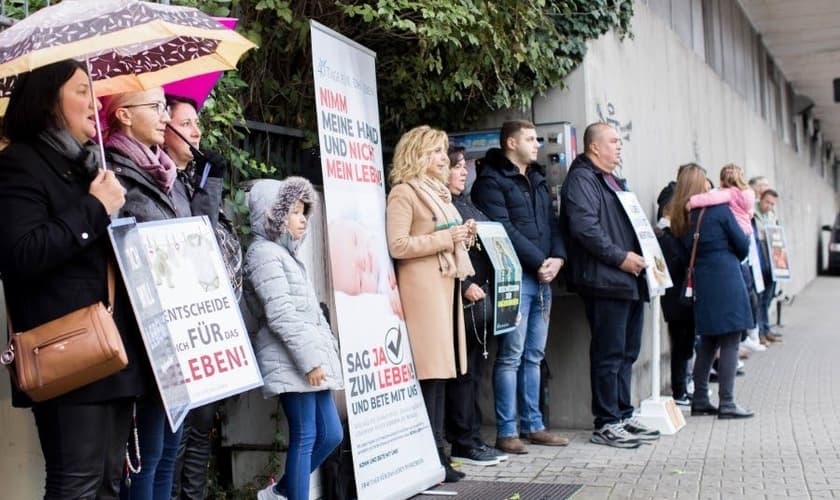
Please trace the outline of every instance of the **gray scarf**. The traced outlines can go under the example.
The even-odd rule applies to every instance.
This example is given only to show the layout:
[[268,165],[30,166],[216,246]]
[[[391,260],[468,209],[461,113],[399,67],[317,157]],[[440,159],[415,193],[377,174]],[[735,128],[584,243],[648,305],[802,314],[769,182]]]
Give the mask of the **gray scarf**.
[[96,145],[90,142],[83,146],[65,129],[50,128],[43,131],[39,134],[39,138],[71,163],[73,170],[84,179],[91,179],[97,175],[100,165]]

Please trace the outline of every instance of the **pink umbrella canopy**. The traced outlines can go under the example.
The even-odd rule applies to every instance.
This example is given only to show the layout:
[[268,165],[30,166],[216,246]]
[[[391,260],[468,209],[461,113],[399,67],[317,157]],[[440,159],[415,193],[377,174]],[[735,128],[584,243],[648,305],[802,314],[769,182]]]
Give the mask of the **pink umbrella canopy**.
[[[167,94],[175,95],[192,99],[196,102],[199,109],[202,107],[204,102],[222,74],[222,70],[213,72],[172,82],[164,85],[163,88]],[[214,18],[219,23],[232,30],[235,28],[238,20],[235,18]]]

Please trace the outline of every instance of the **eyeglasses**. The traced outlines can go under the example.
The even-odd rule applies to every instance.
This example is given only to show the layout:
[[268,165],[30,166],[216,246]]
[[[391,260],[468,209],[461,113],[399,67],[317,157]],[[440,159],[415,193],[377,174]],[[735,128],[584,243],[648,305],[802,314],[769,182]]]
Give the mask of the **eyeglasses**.
[[121,106],[124,108],[145,107],[153,107],[159,116],[163,116],[165,114],[171,115],[171,106],[170,106],[163,102],[157,101],[159,102],[154,102]]

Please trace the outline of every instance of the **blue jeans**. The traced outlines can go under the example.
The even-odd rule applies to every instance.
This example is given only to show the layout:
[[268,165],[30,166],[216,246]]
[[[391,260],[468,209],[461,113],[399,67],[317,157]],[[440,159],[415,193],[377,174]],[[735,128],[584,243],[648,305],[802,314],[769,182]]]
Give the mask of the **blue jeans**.
[[765,335],[770,332],[769,310],[770,304],[775,294],[776,286],[776,282],[772,281],[772,277],[765,276],[765,288],[763,292],[759,294],[758,319],[758,327],[760,335]]
[[501,438],[517,436],[516,419],[518,409],[521,433],[531,433],[545,429],[539,405],[540,375],[540,364],[544,357],[548,328],[548,321],[551,305],[551,291],[549,285],[540,283],[532,277],[523,273],[520,295],[520,305],[521,321],[515,330],[498,337],[498,350],[493,375],[497,432],[497,437]]
[[[137,401],[137,428],[140,451],[141,473],[131,475],[131,488],[121,487],[120,496],[121,500],[170,500],[176,457],[181,437],[182,427],[172,433],[162,404],[156,397]],[[132,433],[129,437],[132,462],[134,464],[134,438]]]
[[287,452],[284,475],[275,487],[276,491],[290,500],[309,500],[309,477],[343,440],[343,431],[334,402],[331,391],[324,390],[315,392],[281,394],[279,398],[287,418],[289,429],[289,447]]
[[599,429],[606,424],[613,424],[632,416],[634,408],[631,403],[631,386],[632,366],[640,353],[643,322],[644,301],[621,300],[595,297],[584,297],[584,302],[591,333],[590,354],[590,369],[592,400],[592,410],[595,428]]

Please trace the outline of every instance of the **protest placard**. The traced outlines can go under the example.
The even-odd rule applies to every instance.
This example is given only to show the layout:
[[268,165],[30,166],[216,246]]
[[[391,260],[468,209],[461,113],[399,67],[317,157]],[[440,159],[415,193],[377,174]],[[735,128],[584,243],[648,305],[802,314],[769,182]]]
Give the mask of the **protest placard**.
[[118,262],[139,326],[170,425],[174,432],[189,410],[262,385],[262,378],[212,229],[206,217],[191,217],[136,224],[133,218],[119,219],[113,222],[109,231]]
[[416,375],[392,263],[385,239],[385,198],[375,71],[375,53],[312,20],[311,26],[314,79],[332,281],[344,374],[346,399],[358,498],[362,500],[407,498],[443,480],[444,476]]

